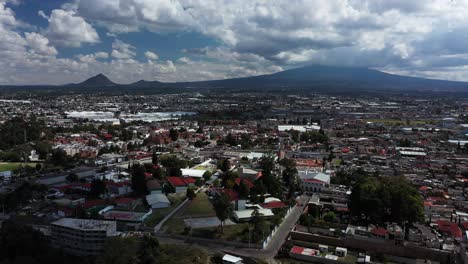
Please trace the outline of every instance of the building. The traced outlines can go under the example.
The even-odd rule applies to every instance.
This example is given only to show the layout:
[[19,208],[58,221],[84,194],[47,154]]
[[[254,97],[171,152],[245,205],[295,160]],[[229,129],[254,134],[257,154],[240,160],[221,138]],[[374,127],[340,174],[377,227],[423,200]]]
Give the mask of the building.
[[98,255],[101,253],[107,238],[109,237],[118,236],[116,221],[91,220],[87,219],[63,218],[51,223],[51,233],[53,244],[59,247],[67,253],[78,256],[83,256]]
[[242,263],[242,258],[241,258],[227,254],[225,254],[222,259],[223,263],[224,264],[242,264],[243,262]]
[[147,188],[151,195],[152,194],[157,194],[157,193],[161,194],[163,191],[163,189],[160,183],[156,180],[150,180],[146,182]]
[[169,207],[171,204],[166,195],[164,194],[159,193],[155,193],[146,196],[146,200],[148,204],[152,209],[165,208]]
[[173,187],[175,192],[178,193],[182,193],[187,191],[187,185],[182,178],[178,177],[167,177],[168,183]]
[[324,189],[330,185],[330,175],[321,172],[309,171],[299,171],[299,176],[301,180],[301,186],[305,192],[320,192]]

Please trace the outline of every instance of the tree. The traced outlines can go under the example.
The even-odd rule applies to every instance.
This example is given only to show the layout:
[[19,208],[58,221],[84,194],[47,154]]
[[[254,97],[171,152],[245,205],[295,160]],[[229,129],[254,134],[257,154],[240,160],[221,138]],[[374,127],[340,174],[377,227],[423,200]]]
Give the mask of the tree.
[[324,221],[331,223],[335,222],[336,218],[336,216],[334,212],[330,212],[326,213],[323,217]]
[[203,178],[205,182],[210,180],[212,176],[212,173],[210,171],[206,171],[203,175]]
[[213,181],[213,185],[215,188],[219,188],[221,185],[221,183],[219,179],[216,179]]
[[134,238],[130,237],[126,238],[118,237],[112,237],[108,238],[103,250],[103,253],[96,259],[96,264],[126,264],[139,263],[138,252],[138,247],[136,242]]
[[217,164],[218,170],[219,168],[222,172],[226,172],[231,169],[229,168],[231,167],[230,163],[228,159],[221,159],[219,160],[218,160]]
[[195,191],[193,187],[189,187],[188,189],[187,187],[186,196],[189,200],[193,200],[196,196],[196,195]]
[[239,186],[239,197],[244,199],[248,197],[250,192],[250,190],[248,184],[243,180],[245,179],[241,179]]
[[403,177],[376,177],[366,176],[358,179],[353,185],[350,200],[350,204],[351,214],[359,217],[363,214],[367,221],[381,223],[390,221],[402,224],[406,222],[413,223],[423,221],[423,201],[417,190]]
[[68,158],[66,153],[63,149],[59,148],[55,148],[57,149],[52,150],[52,154],[50,158],[50,163],[57,166],[67,166],[68,164]]
[[138,164],[135,164],[132,168],[132,176],[131,180],[133,192],[137,195],[146,195],[147,191],[145,175],[145,171],[144,167]]
[[155,237],[151,235],[144,235],[142,241],[142,253],[140,257],[141,263],[144,264],[150,264],[159,263],[161,262],[157,259],[161,256],[161,251],[158,239]]
[[221,224],[221,232],[223,232],[224,228],[224,222],[229,218],[233,208],[232,209],[232,204],[230,198],[230,196],[225,193],[221,193],[220,197],[213,202],[213,207],[215,211],[217,218],[220,220]]
[[198,188],[199,187],[203,186],[203,180],[202,182],[201,178],[197,178],[195,182],[195,184]]
[[152,163],[153,165],[157,165],[159,160],[159,155],[155,152],[157,151],[153,151],[152,156]]
[[66,180],[69,182],[75,182],[79,181],[79,179],[78,175],[74,173],[70,173],[70,174],[66,176]]
[[296,168],[296,164],[294,160],[292,159],[283,159],[280,161],[280,165],[284,167],[284,169],[282,173],[283,182],[287,185],[289,185],[291,179],[298,173]]
[[273,154],[267,154],[269,155],[264,155],[260,160],[259,162],[262,170],[262,176],[260,179],[262,180],[265,187],[268,193],[269,193],[276,197],[281,197],[282,194],[281,185],[278,179],[274,174],[273,171],[275,162],[275,158]]
[[99,197],[101,194],[105,193],[106,187],[106,185],[104,181],[100,179],[93,179],[93,180],[91,183],[91,188],[90,192],[91,196],[95,197]]
[[251,216],[250,223],[253,227],[252,240],[256,242],[260,241],[264,239],[265,224],[263,216],[264,215],[259,212],[258,208],[255,208]]
[[172,141],[177,141],[179,137],[179,132],[173,128],[172,127],[169,131],[169,135]]

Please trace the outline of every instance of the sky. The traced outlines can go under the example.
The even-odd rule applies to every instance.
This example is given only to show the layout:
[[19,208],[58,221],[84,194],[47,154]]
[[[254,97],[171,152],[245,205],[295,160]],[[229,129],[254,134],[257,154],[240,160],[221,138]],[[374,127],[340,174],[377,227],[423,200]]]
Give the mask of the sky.
[[113,81],[120,83],[130,83],[140,80],[157,80],[166,82],[208,80],[267,74],[312,64],[367,67],[397,74],[451,80],[468,81],[468,0],[248,0],[4,0],[0,0],[0,84],[63,84],[80,82],[99,73],[103,73]]

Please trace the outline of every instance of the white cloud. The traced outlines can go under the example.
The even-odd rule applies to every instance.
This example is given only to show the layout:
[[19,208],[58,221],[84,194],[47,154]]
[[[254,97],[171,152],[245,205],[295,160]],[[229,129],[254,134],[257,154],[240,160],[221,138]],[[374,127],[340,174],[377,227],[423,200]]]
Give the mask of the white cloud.
[[129,59],[133,58],[136,54],[135,49],[135,47],[131,45],[120,40],[116,39],[112,44],[112,49],[111,56],[117,59]]
[[99,43],[99,36],[95,29],[80,16],[76,15],[74,11],[58,9],[54,9],[48,18],[41,9],[38,14],[48,20],[49,24],[44,34],[54,43],[58,45],[72,47],[80,47],[82,43]]
[[[107,73],[114,81],[127,82],[141,79],[169,81],[218,79],[270,73],[289,67],[311,64],[341,65],[371,67],[414,75],[468,80],[466,69],[468,62],[468,28],[468,0],[450,1],[445,0],[423,1],[391,0],[333,0],[321,1],[299,0],[294,1],[282,0],[274,1],[258,0],[242,1],[220,0],[74,0],[51,12],[50,16],[42,12],[37,13],[49,21],[48,27],[42,30],[28,28],[24,34],[24,23],[16,19],[13,11],[4,0],[0,1],[0,67],[5,70],[0,74],[0,83],[23,83],[48,82],[61,83],[76,82],[99,72]],[[184,56],[176,60],[162,61],[153,51],[137,50],[137,43],[126,43],[116,39],[112,44],[112,48],[102,47],[103,52],[78,55],[72,58],[60,58],[55,47],[61,46],[78,47],[83,43],[99,43],[99,37],[93,26],[107,28],[106,36],[118,38],[121,33],[140,31],[145,34],[172,32],[196,32],[215,39],[219,43],[218,47],[186,50]],[[137,53],[144,54],[147,61],[138,61]]]
[[57,51],[54,46],[49,46],[49,40],[45,37],[40,34],[33,32],[26,32],[25,34],[25,38],[28,45],[32,51],[38,54],[47,55],[53,55],[53,56],[57,55]]
[[160,57],[155,53],[150,51],[146,51],[144,54],[147,59],[152,60],[156,60]]

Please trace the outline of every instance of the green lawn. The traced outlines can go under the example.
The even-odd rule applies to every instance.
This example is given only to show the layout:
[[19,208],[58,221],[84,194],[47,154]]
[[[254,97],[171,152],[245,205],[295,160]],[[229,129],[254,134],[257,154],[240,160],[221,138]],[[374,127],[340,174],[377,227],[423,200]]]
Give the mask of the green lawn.
[[176,264],[195,263],[204,264],[209,262],[209,258],[208,253],[200,249],[193,247],[184,245],[168,244],[161,244],[160,248],[162,255],[158,256],[158,260],[161,263],[172,263]]
[[241,223],[239,224],[224,226],[222,234],[220,233],[218,227],[203,228],[193,229],[192,232],[192,236],[197,237],[220,239],[230,241],[248,242],[248,233],[249,223]]
[[22,165],[24,166],[28,165],[34,167],[37,165],[34,163],[27,163],[13,162],[9,162],[7,163],[0,163],[0,172],[8,171],[12,171],[16,169]]
[[184,218],[191,217],[201,217],[214,216],[216,215],[211,202],[208,198],[208,196],[203,192],[199,192],[196,196],[184,210],[181,216]]
[[341,164],[341,159],[333,159],[332,162],[335,166],[340,166]]
[[153,227],[157,225],[163,218],[179,205],[185,198],[185,193],[181,193],[179,194],[170,194],[169,193],[168,198],[171,202],[171,206],[167,208],[155,209],[154,208],[152,214],[145,219],[145,225],[149,227]]

